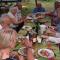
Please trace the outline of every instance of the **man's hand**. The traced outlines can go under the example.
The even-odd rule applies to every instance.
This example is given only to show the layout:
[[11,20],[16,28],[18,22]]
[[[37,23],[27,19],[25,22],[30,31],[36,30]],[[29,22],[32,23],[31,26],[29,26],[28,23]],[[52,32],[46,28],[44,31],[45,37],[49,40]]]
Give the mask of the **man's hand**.
[[41,38],[48,39],[48,36],[44,35],[41,35]]
[[57,28],[54,26],[49,26],[50,29],[55,30]]

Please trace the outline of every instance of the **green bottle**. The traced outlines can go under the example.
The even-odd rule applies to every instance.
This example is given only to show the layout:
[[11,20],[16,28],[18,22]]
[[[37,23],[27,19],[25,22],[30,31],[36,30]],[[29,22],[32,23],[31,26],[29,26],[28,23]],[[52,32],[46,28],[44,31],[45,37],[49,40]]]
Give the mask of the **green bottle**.
[[36,24],[35,30],[38,36],[39,32],[39,28],[40,29],[39,25],[40,25],[39,21],[35,21],[35,26]]

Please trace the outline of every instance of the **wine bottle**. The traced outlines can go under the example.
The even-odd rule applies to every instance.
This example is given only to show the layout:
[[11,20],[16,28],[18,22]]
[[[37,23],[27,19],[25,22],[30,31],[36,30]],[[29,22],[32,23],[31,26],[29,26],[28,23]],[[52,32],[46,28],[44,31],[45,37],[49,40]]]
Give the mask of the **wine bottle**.
[[36,28],[35,29],[37,30],[35,30],[37,34],[38,35],[40,27],[38,26],[40,25],[39,21],[37,21],[35,22]]

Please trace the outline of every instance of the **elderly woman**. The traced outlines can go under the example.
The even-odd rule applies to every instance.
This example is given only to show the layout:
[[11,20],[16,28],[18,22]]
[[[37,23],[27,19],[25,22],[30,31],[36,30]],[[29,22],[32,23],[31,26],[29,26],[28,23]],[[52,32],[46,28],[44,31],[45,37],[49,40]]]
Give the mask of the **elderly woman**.
[[13,29],[9,28],[9,26],[11,23],[11,21],[8,15],[6,14],[2,15],[1,17],[0,24],[1,22],[0,27],[0,60],[3,59],[5,59],[9,57],[9,55],[10,49],[15,47],[16,41],[16,33]]
[[[17,55],[19,54],[10,50],[14,48],[15,48],[16,42],[16,33],[13,29],[9,28],[9,27],[11,23],[10,17],[6,14],[5,14],[1,16],[1,19],[0,24],[1,22],[0,27],[0,60],[12,60],[10,59],[14,60],[15,58],[11,59],[13,58],[9,58],[9,57],[11,54],[12,51],[13,53],[14,54],[18,56],[18,58],[15,59],[17,60],[24,60],[23,56],[21,55]],[[34,60],[34,57],[32,51],[32,44],[28,41],[30,40],[25,39],[24,45],[27,49],[27,59],[30,60]]]
[[[11,49],[13,49],[15,47],[16,43],[16,33],[13,29],[9,28],[9,26],[11,23],[11,21],[8,15],[6,14],[2,15],[1,17],[0,24],[1,22],[0,27],[0,60],[6,59],[9,58],[9,53],[10,55]],[[21,57],[20,55],[21,60],[23,60]]]
[[9,8],[11,9],[9,10],[8,14],[13,22],[13,28],[18,32],[24,24],[24,22],[25,18],[21,18],[21,16],[22,15],[18,14],[18,7],[16,5],[15,7],[13,6]]
[[[9,27],[12,22],[10,18],[7,14],[3,14],[1,17],[0,24],[0,60],[9,60],[13,59],[11,60],[17,59],[15,60],[21,59],[19,60],[24,60],[23,56],[19,55],[15,52],[11,51],[11,49],[15,48],[16,42],[16,38],[17,34],[16,31],[12,30],[14,29],[9,28]],[[19,57],[17,58],[12,58],[14,59],[8,57],[13,53],[10,52],[12,52],[17,56]]]

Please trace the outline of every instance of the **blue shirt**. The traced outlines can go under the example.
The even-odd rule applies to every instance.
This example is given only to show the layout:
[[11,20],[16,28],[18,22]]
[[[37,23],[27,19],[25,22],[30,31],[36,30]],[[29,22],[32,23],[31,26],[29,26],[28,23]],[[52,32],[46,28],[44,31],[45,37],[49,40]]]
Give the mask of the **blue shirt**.
[[41,7],[37,8],[34,8],[32,12],[33,13],[41,12],[45,12],[45,8]]

